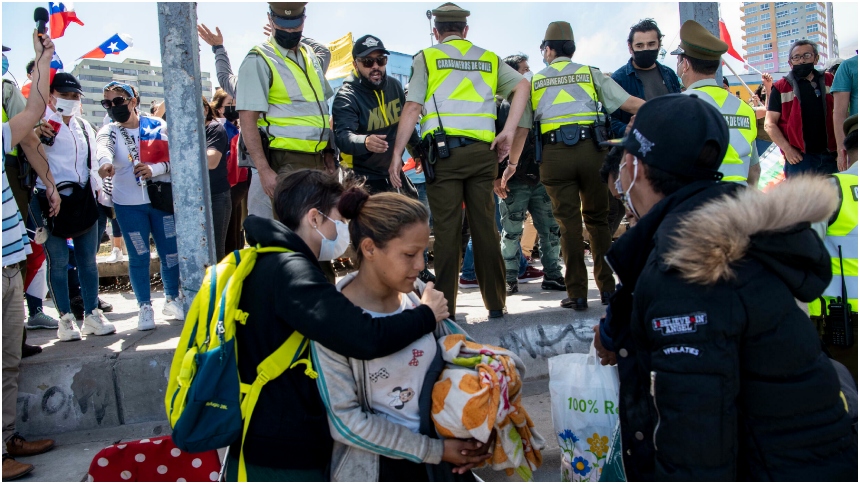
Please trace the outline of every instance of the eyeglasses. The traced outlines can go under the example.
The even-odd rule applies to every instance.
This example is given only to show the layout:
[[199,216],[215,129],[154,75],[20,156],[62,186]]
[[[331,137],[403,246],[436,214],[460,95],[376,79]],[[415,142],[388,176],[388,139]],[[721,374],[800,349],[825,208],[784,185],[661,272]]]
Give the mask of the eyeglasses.
[[108,99],[104,99],[100,101],[101,106],[107,110],[114,106],[119,106],[129,101],[134,98],[118,96],[110,100]]
[[795,62],[802,60],[806,60],[806,61],[810,60],[814,58],[814,54],[812,53],[807,52],[807,53],[800,55],[801,54],[791,56],[790,59]]
[[388,56],[380,56],[378,57],[360,57],[356,59],[359,62],[366,68],[372,68],[375,62],[380,68],[387,64]]

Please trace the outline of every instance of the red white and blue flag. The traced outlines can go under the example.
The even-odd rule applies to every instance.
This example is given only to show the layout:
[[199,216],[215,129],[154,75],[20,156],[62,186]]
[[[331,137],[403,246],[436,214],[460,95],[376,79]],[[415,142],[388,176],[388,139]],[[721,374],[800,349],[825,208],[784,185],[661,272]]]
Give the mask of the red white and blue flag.
[[97,59],[104,58],[110,54],[118,55],[119,53],[132,46],[133,44],[131,36],[119,33],[114,35],[94,49],[81,57],[82,58],[90,58]]
[[49,23],[49,32],[52,39],[57,39],[63,36],[66,28],[73,22],[82,26],[85,24],[77,17],[71,2],[49,2],[49,10],[50,14]]
[[140,162],[153,164],[151,163],[169,162],[168,143],[168,138],[165,124],[161,119],[147,116],[140,116]]
[[52,58],[50,65],[50,78],[52,82],[54,75],[58,72],[62,72],[63,68],[63,64],[61,60],[55,51]]

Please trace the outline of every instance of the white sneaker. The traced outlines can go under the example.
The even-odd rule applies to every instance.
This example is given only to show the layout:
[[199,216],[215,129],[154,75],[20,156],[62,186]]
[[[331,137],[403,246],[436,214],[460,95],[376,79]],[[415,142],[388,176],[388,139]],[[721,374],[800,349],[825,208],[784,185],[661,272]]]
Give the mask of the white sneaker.
[[57,333],[57,335],[60,341],[73,341],[81,339],[81,333],[77,326],[74,314],[70,312],[65,314],[60,318]]
[[139,307],[139,312],[138,331],[146,331],[155,329],[156,327],[154,319],[154,311],[151,304],[144,304]]
[[86,335],[93,334],[99,336],[111,334],[116,332],[115,326],[107,320],[100,309],[94,309],[90,314],[86,315],[82,327],[82,334]]
[[162,312],[165,315],[177,320],[184,321],[185,319],[185,314],[183,302],[184,302],[184,298],[178,298],[173,300],[166,302]]
[[114,263],[123,261],[123,255],[121,249],[117,247],[114,247],[110,255],[106,260],[107,263]]

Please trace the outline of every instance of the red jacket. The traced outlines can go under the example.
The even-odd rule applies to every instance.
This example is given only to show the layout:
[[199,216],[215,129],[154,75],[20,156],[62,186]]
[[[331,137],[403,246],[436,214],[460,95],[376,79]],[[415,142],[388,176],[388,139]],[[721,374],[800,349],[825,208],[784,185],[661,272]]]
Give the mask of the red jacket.
[[[789,73],[786,77],[774,83],[775,87],[781,95],[781,115],[777,125],[787,139],[790,145],[804,153],[806,152],[803,131],[799,88],[793,73]],[[822,100],[823,105],[825,109],[827,141],[827,149],[832,152],[837,150],[835,135],[833,129],[833,97],[829,90],[833,80],[833,75],[829,73],[824,73],[825,95]],[[816,70],[815,75],[812,82],[820,83],[822,73]]]

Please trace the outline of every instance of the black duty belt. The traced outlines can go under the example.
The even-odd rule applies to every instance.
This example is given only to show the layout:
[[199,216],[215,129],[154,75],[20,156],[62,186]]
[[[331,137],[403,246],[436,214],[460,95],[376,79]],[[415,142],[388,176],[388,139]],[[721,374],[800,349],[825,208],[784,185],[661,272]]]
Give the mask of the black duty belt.
[[[558,143],[562,143],[560,130],[558,129],[540,135],[543,145],[553,145]],[[592,139],[594,136],[594,131],[592,125],[580,125],[580,139]]]
[[466,146],[477,143],[481,141],[470,138],[464,137],[448,137],[447,140],[450,149]]

